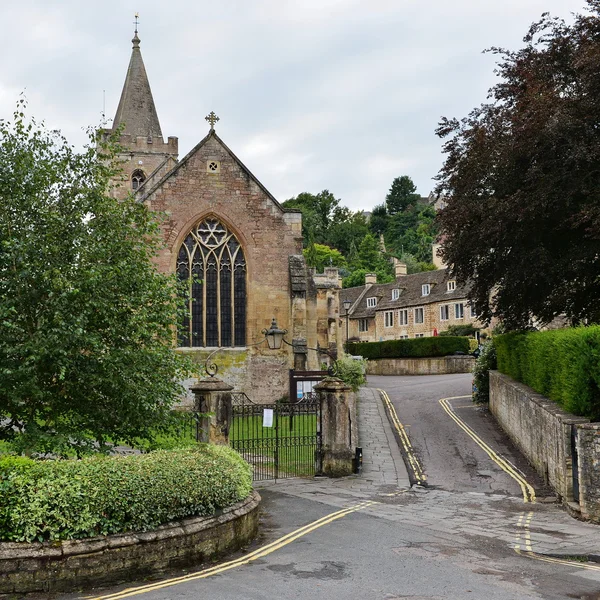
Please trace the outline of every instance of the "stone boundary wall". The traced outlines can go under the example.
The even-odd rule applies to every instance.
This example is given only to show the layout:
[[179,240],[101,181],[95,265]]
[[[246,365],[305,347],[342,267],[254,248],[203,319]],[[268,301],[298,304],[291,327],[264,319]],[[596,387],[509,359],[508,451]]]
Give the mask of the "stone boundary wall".
[[589,423],[589,419],[578,417],[564,411],[554,402],[521,383],[496,371],[490,371],[490,410],[503,429],[524,454],[537,471],[553,488],[565,504],[573,502],[573,466],[571,446],[571,433],[574,425],[576,432],[576,446],[578,458],[579,490],[579,503],[582,517],[600,522],[600,423]]
[[244,500],[209,517],[196,517],[166,524],[152,531],[112,535],[79,540],[70,540],[57,542],[27,543],[0,542],[0,594],[22,594],[30,592],[70,592],[81,587],[109,584],[113,585],[119,581],[130,580],[166,569],[201,563],[213,557],[239,549],[255,537],[258,527],[260,495],[255,490]]
[[600,423],[577,424],[577,448],[578,454],[580,503],[581,515],[585,518],[600,523]]
[[458,355],[453,356],[426,358],[401,358],[393,359],[389,358],[379,359],[369,359],[367,362],[367,375],[427,375],[442,374],[467,373],[471,372],[475,363],[475,358],[468,355]]

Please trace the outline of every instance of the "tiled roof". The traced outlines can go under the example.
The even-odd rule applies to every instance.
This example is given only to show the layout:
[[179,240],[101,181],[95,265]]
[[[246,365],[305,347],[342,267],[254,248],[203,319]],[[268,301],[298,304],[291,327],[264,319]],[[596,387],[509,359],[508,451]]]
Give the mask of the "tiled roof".
[[[373,284],[350,313],[350,318],[363,318],[374,317],[376,312],[380,310],[388,310],[422,305],[447,301],[451,302],[467,298],[467,285],[460,285],[457,281],[455,291],[447,292],[447,281],[450,280],[446,269],[439,270],[424,272],[399,277],[393,282],[385,284]],[[346,299],[356,300],[365,289],[365,285],[354,288],[348,288],[341,291],[340,296],[340,302]],[[373,308],[366,307],[368,297],[377,297],[377,306]],[[430,295],[422,296],[422,284],[430,284]],[[392,289],[400,289],[400,294],[398,300],[392,300]]]

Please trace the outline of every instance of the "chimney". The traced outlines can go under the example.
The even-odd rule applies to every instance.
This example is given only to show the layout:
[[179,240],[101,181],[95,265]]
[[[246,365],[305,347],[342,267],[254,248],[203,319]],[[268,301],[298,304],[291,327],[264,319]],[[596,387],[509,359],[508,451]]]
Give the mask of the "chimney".
[[366,273],[365,276],[365,284],[369,285],[370,284],[376,284],[377,282],[377,275],[374,273]]
[[401,262],[397,262],[394,266],[395,266],[395,277],[397,278],[402,277],[407,275],[407,266],[406,264]]

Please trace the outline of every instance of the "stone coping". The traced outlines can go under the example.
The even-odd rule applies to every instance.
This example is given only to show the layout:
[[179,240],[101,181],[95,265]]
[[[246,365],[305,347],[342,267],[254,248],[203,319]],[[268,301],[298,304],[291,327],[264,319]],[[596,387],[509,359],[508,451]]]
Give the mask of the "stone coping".
[[448,355],[443,357],[425,357],[381,358],[368,360],[366,369],[367,375],[427,375],[442,374],[467,373],[471,372],[475,362],[475,358],[471,355]]
[[24,542],[0,542],[0,594],[58,591],[71,591],[82,586],[98,585],[131,579],[147,573],[192,564],[198,564],[216,556],[239,549],[254,538],[258,529],[258,510],[261,496],[254,490],[247,498],[210,516],[193,517],[167,523],[154,530],[142,532],[133,532],[83,539],[28,543]]

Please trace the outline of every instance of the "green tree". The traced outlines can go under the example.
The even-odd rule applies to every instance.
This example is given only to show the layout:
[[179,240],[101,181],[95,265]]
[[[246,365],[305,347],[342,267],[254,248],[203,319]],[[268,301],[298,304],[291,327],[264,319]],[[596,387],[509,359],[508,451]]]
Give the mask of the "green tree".
[[324,268],[329,266],[338,267],[346,267],[346,258],[337,250],[326,245],[311,243],[303,252],[308,266],[316,268],[317,272],[323,272]]
[[410,206],[416,205],[420,197],[419,195],[415,193],[417,188],[411,178],[407,174],[394,179],[386,198],[386,202],[387,212],[391,215],[403,212]]
[[113,172],[114,149],[98,140],[78,154],[58,132],[49,132],[24,116],[24,101],[20,102],[13,121],[0,120],[0,439],[10,439],[18,435],[27,440],[29,450],[52,451],[65,446],[103,448],[109,437],[127,440],[148,434],[153,426],[162,421],[181,389],[176,382],[182,375],[182,364],[173,350],[173,332],[177,318],[177,290],[174,278],[158,274],[151,260],[159,245],[159,228],[147,208],[130,198],[119,203],[106,195]]
[[492,49],[499,57],[497,72],[500,80],[489,92],[487,101],[461,120],[443,118],[436,132],[444,142],[445,162],[439,174],[437,191],[448,195],[448,203],[440,217],[441,232],[444,237],[443,256],[456,278],[471,283],[470,299],[481,319],[487,322],[495,315],[510,329],[526,328],[533,318],[548,322],[561,313],[575,322],[600,322],[600,127],[600,79],[597,68],[600,61],[600,2],[588,0],[586,14],[575,15],[572,25],[546,14],[531,27],[520,50]]
[[333,194],[327,190],[323,191],[315,195],[307,192],[303,192],[292,198],[283,202],[284,208],[295,208],[301,210],[303,217],[303,234],[305,246],[311,241],[323,244],[327,242],[327,233],[330,226],[338,220],[343,219],[344,214],[344,209],[339,207],[340,200],[335,198]]
[[372,233],[378,236],[382,233],[385,233],[388,227],[389,217],[387,209],[385,204],[379,204],[373,208],[369,222],[369,228]]

